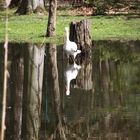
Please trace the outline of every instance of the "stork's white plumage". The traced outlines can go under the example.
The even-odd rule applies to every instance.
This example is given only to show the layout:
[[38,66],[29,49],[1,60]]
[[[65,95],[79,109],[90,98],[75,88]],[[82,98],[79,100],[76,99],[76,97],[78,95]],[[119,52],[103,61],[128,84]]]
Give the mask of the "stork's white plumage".
[[69,40],[69,28],[67,27],[65,27],[66,38],[65,39],[65,43],[63,47],[63,48],[68,55],[72,55],[74,58],[75,60],[75,57],[78,55],[76,54],[82,53],[80,52],[82,51],[77,49],[77,44],[76,43]]
[[66,95],[70,95],[70,84],[71,80],[76,79],[77,76],[79,71],[81,68],[81,66],[76,64],[74,61],[74,64],[68,67],[66,71],[65,72],[66,86]]

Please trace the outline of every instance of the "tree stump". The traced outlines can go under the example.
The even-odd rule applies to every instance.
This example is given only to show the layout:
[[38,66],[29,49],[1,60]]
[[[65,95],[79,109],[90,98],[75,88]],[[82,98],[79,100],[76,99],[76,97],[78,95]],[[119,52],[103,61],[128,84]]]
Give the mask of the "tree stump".
[[75,22],[71,22],[70,25],[70,40],[76,42],[76,43],[78,47],[78,49],[80,49],[81,50],[83,55],[85,56],[89,56],[91,52],[92,42],[89,29],[89,21],[87,20],[81,20],[83,21]]

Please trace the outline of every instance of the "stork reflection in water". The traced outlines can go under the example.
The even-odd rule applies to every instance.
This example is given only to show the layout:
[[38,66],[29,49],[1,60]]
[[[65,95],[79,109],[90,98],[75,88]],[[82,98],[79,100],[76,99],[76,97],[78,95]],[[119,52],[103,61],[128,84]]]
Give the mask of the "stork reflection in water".
[[76,64],[74,61],[74,64],[69,66],[66,70],[65,72],[66,86],[66,95],[70,95],[70,84],[71,80],[76,79],[77,76],[79,71],[81,68],[81,66]]

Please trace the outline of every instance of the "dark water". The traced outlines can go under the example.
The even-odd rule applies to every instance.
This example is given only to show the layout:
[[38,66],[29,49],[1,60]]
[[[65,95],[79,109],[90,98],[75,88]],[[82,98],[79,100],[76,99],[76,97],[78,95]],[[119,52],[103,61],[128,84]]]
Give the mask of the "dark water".
[[[23,44],[17,43],[18,44],[11,43],[9,44],[8,67],[9,74],[7,86],[7,105],[6,128],[6,140],[26,139],[27,140],[49,140],[53,139],[58,140],[104,140],[140,140],[140,41],[131,41],[127,42],[115,41],[100,41],[98,42],[94,42],[94,46],[92,50],[91,56],[87,57],[78,56],[75,64],[64,55],[63,52],[62,46],[57,46],[54,44],[50,44],[44,45],[27,43]],[[0,44],[0,99],[2,102],[3,72],[3,44]],[[69,88],[70,96],[65,95]],[[67,79],[71,79],[70,84],[68,84]]]

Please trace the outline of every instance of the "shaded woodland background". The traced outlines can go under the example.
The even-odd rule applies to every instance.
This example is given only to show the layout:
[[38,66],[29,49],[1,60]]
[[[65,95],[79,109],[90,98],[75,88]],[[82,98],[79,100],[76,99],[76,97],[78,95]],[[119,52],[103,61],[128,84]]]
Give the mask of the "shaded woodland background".
[[[57,3],[59,8],[74,8],[73,14],[95,15],[102,14],[102,15],[107,14],[130,14],[135,13],[139,14],[140,12],[140,1],[138,0],[99,0],[58,0]],[[44,12],[44,10],[46,10],[48,6],[49,0],[35,0],[33,3],[32,0],[9,0],[8,3],[8,7],[12,8],[17,7],[17,11],[16,12],[20,14],[25,14],[33,12],[37,13],[38,12]],[[0,0],[0,9],[4,9],[5,7],[4,0]]]

